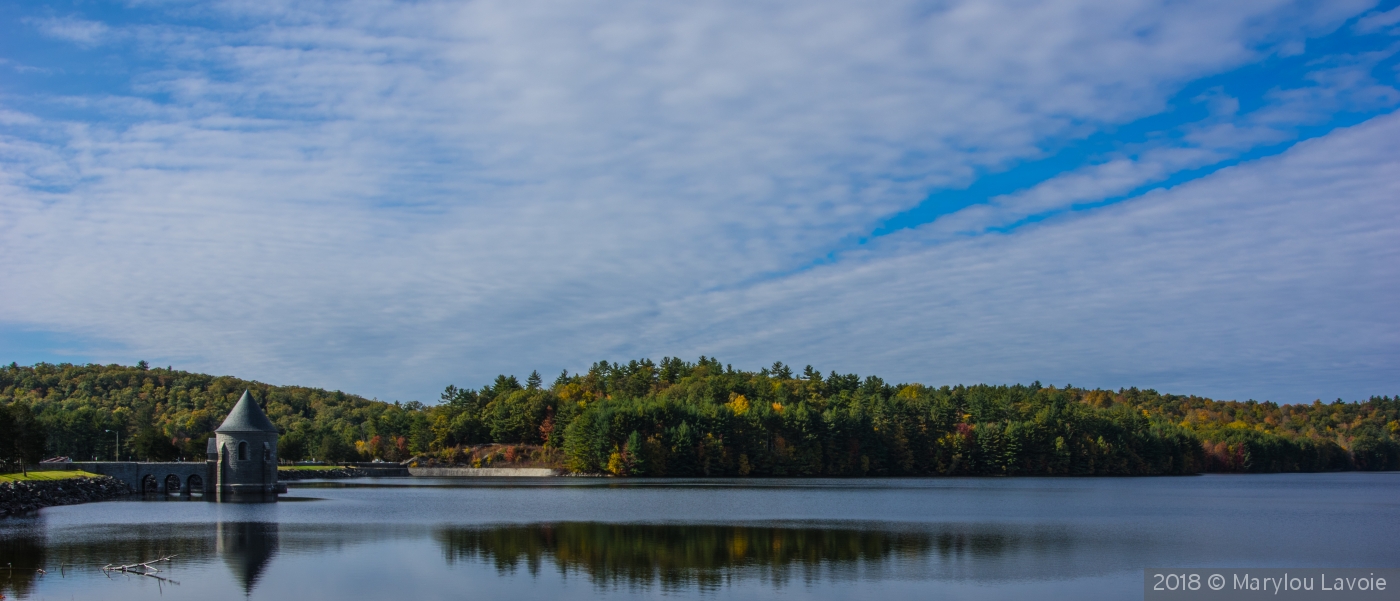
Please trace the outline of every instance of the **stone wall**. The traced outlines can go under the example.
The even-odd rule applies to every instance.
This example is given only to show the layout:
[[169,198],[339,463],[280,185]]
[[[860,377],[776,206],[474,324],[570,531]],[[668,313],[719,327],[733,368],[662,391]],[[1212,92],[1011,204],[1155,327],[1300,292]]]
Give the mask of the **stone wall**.
[[368,467],[353,464],[338,466],[333,469],[315,470],[303,470],[279,469],[278,478],[285,481],[294,480],[327,479],[374,477],[410,477],[409,469],[399,464],[387,463],[381,463]]
[[379,476],[378,472],[350,467],[342,467],[333,469],[315,470],[279,470],[278,477],[279,481],[289,481],[319,479],[336,479],[370,477]]
[[[154,479],[158,492],[189,492],[192,476],[197,477],[202,491],[212,490],[212,467],[207,461],[197,462],[75,462],[63,464],[69,468],[110,476],[127,484],[136,490],[140,490],[143,482],[148,476]],[[167,490],[165,486],[166,479],[172,475],[180,480],[181,485],[179,491]]]
[[133,490],[123,482],[110,477],[102,476],[94,478],[83,477],[59,480],[39,481],[21,481],[0,483],[0,516],[7,516],[51,506],[67,505],[118,498],[133,494]]
[[563,475],[564,470],[549,468],[452,468],[430,467],[411,467],[407,470],[412,476],[419,477],[547,477]]

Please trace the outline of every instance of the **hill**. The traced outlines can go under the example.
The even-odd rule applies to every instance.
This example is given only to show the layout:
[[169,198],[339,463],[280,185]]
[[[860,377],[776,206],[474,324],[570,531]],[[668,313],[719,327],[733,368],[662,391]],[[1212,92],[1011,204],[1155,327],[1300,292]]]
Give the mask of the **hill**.
[[336,391],[264,383],[146,366],[44,364],[0,367],[0,406],[26,408],[46,431],[48,455],[112,459],[115,433],[120,433],[123,458],[202,458],[205,440],[245,388],[252,390],[283,435],[279,450],[282,459],[402,460],[421,455],[448,464],[466,459],[482,444],[517,446],[538,458],[538,446],[576,471],[651,476],[1140,475],[1235,471],[1387,470],[1400,468],[1400,398],[1374,397],[1363,402],[1298,405],[1214,400],[1132,388],[1115,391],[1041,385],[928,387],[918,384],[888,384],[878,377],[794,370],[780,363],[758,371],[742,371],[702,356],[696,363],[671,358],[595,364],[584,374],[563,373],[547,387],[536,372],[523,382],[505,374],[480,389],[447,387],[438,405],[378,401]]

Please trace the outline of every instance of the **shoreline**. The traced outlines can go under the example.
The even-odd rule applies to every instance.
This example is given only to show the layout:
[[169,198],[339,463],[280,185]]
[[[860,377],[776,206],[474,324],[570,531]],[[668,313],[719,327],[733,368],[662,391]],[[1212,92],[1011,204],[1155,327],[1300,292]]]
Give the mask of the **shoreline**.
[[[48,507],[80,504],[118,499],[138,494],[136,490],[114,477],[97,475],[48,480],[30,480],[0,481],[0,519],[33,512]],[[613,478],[626,481],[671,480],[752,480],[749,478],[707,477],[677,478],[657,478],[603,474],[580,474],[549,468],[404,468],[403,473],[390,474],[388,470],[379,470],[350,467],[318,470],[295,470],[288,478],[290,470],[281,470],[278,481],[293,482],[307,480],[367,478],[524,478],[528,479],[581,477],[586,478]],[[963,478],[986,479],[1121,479],[1160,478],[1165,476],[879,476],[853,477],[826,476],[753,477],[759,481],[772,479],[793,480],[815,479],[854,480],[870,479],[889,480]],[[1363,473],[1352,471],[1332,471],[1328,472],[1282,472],[1267,474],[1209,472],[1182,476],[1205,476],[1209,475],[1248,476]],[[1372,471],[1377,474],[1396,474],[1400,471]]]
[[122,498],[135,493],[132,488],[119,480],[108,476],[80,477],[49,480],[19,480],[0,483],[0,519],[31,512],[47,507],[78,504]]

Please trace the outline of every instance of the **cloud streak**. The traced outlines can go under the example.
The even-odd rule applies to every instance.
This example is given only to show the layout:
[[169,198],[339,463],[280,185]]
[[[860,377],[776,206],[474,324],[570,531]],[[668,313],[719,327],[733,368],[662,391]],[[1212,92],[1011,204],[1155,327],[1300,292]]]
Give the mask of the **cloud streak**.
[[[1014,382],[1032,378],[1094,386],[1148,386],[1185,393],[1294,402],[1375,394],[1397,385],[1393,367],[1400,358],[1400,313],[1392,302],[1400,290],[1400,203],[1400,141],[1400,116],[1391,115],[1296,146],[1283,155],[1223,170],[1209,177],[1092,212],[1068,214],[1011,232],[920,247],[907,245],[743,290],[694,297],[670,307],[660,321],[685,323],[689,315],[712,315],[743,335],[697,344],[703,351],[753,362],[777,355],[795,364],[842,365],[940,385],[967,381]],[[910,237],[937,237],[937,223],[911,232]]]

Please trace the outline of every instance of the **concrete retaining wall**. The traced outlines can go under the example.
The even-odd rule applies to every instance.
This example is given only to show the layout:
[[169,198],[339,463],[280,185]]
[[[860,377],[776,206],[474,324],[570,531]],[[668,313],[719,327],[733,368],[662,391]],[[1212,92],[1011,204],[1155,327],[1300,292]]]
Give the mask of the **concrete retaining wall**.
[[565,471],[548,468],[443,468],[411,467],[407,469],[411,475],[417,477],[549,477],[562,475]]

